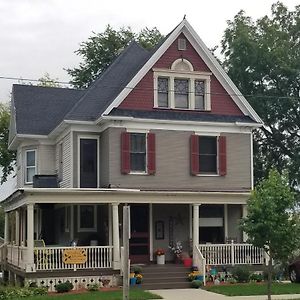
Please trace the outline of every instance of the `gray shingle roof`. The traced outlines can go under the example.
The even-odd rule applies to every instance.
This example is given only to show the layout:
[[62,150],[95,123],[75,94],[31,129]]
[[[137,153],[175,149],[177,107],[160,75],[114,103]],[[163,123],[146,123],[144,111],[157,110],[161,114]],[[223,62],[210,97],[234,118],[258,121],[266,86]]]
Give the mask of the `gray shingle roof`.
[[149,58],[152,54],[133,41],[114,61],[107,70],[103,72],[100,76],[89,88],[87,92],[66,116],[65,119],[70,120],[83,120],[92,121],[98,119],[109,105],[127,85]]
[[167,120],[188,121],[211,122],[227,122],[232,123],[232,122],[257,123],[248,116],[223,115],[211,114],[201,112],[188,112],[182,111],[160,110],[158,109],[154,111],[133,110],[114,108],[109,115],[112,116],[140,118],[143,119],[156,119]]
[[48,135],[63,119],[66,114],[83,95],[86,91],[72,89],[48,87],[44,87],[25,85],[14,84],[12,94],[12,104],[15,107],[17,134],[27,134]]

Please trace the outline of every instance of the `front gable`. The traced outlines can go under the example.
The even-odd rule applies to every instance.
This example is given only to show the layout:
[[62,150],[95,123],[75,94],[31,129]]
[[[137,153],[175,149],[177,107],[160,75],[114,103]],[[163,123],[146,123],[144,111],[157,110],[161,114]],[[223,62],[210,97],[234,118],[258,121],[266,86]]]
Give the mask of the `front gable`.
[[[210,108],[203,111],[198,110],[199,113],[204,113],[241,116],[243,114],[231,97],[214,75],[211,70],[203,60],[191,44],[185,35],[181,33],[160,58],[134,88],[118,107],[122,109],[141,110],[156,110],[160,108],[155,107],[154,99],[156,91],[154,75],[154,70],[157,71],[171,70],[171,67],[174,62],[179,59],[185,60],[192,64],[193,70],[196,73],[210,73],[210,90],[206,92],[210,94],[211,102]],[[186,39],[186,50],[178,50],[178,39]],[[187,113],[195,110],[185,110]],[[172,75],[176,77],[176,73]]]

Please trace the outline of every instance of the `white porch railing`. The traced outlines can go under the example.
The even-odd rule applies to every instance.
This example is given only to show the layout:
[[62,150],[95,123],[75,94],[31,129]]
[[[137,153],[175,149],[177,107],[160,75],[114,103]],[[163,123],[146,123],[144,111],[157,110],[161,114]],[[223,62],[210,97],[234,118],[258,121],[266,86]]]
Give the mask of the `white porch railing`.
[[6,245],[6,248],[7,262],[24,270],[25,270],[26,266],[27,258],[27,247],[22,246],[10,245]]
[[201,252],[198,246],[195,246],[195,248],[193,260],[194,260],[193,263],[196,267],[197,265],[198,270],[203,276],[203,284],[205,287],[206,283],[206,261]]
[[[37,270],[64,270],[91,269],[112,268],[112,254],[113,246],[81,246],[79,247],[34,247],[34,262]],[[86,262],[79,264],[68,264],[64,263],[63,258],[63,251],[69,249],[80,249],[85,250],[86,254]]]
[[251,244],[239,244],[231,243],[229,244],[203,244],[199,245],[199,249],[203,256],[206,260],[206,264],[211,265],[224,265],[247,264],[264,264],[265,254],[264,250],[260,248],[255,247]]

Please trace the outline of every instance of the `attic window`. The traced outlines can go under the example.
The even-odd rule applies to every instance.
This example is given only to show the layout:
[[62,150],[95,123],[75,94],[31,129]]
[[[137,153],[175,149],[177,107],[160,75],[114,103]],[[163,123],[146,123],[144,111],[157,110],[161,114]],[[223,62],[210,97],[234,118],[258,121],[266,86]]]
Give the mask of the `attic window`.
[[186,39],[180,38],[178,40],[178,50],[182,51],[186,50]]

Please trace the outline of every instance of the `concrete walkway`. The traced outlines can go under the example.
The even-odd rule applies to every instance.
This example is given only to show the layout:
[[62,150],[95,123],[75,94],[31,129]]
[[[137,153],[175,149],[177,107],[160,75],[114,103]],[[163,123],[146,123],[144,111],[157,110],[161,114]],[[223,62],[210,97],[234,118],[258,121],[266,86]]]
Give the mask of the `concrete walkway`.
[[[200,289],[172,289],[170,290],[155,290],[149,291],[162,296],[166,300],[201,300],[234,300],[263,300],[267,299],[267,296],[226,296],[210,292]],[[271,299],[300,299],[300,294],[296,295],[273,295]]]

